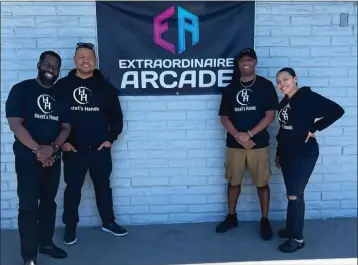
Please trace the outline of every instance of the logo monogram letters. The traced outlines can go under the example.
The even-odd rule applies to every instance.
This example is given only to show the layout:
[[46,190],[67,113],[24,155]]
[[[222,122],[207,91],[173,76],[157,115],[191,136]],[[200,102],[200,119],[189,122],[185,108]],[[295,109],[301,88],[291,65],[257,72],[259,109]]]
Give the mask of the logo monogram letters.
[[99,107],[97,107],[83,106],[90,104],[90,101],[92,94],[90,89],[86,87],[82,86],[81,87],[77,87],[73,92],[73,98],[75,102],[79,104],[79,106],[72,106],[71,109],[73,111],[99,111]]
[[236,96],[236,100],[238,104],[242,106],[240,107],[235,107],[235,112],[249,111],[253,111],[256,110],[256,106],[249,106],[250,102],[250,97],[253,92],[251,89],[242,89],[241,92],[240,90]]
[[289,113],[291,109],[291,107],[289,103],[285,106],[285,107],[280,110],[278,115],[278,119],[281,124],[282,129],[291,130],[293,129],[291,125],[287,125],[289,117]]
[[37,105],[40,110],[42,113],[43,114],[36,113],[34,114],[34,118],[38,119],[42,119],[53,120],[57,121],[59,117],[51,114],[54,110],[53,108],[56,103],[54,98],[47,94],[41,94],[37,99]]

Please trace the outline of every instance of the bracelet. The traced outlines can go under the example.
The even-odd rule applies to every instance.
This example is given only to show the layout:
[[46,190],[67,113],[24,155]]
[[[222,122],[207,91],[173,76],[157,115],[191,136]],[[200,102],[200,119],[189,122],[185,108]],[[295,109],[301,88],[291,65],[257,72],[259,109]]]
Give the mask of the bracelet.
[[58,145],[52,142],[51,144],[52,148],[53,146],[54,152],[58,152],[57,151],[59,147]]
[[250,130],[247,131],[247,132],[251,139],[253,136]]
[[236,140],[236,138],[239,134],[238,132],[234,137]]

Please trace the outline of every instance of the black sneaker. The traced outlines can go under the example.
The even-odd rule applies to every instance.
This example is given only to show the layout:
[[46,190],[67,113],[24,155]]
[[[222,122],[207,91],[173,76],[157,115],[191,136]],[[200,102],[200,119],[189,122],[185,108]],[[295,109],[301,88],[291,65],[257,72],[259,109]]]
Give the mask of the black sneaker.
[[261,238],[266,241],[271,240],[273,236],[273,234],[271,226],[269,220],[266,218],[261,218],[261,222],[260,226],[261,232]]
[[235,213],[234,215],[230,214],[225,218],[225,220],[218,225],[217,224],[216,231],[218,233],[224,233],[228,231],[230,229],[234,228],[238,226],[238,221],[237,216]]
[[128,234],[128,231],[124,228],[120,226],[114,222],[113,223],[107,224],[102,226],[102,230],[106,232],[108,232],[116,236],[124,236]]
[[305,243],[304,242],[300,242],[295,239],[290,238],[285,242],[279,245],[279,250],[284,253],[292,253],[304,247]]
[[39,249],[39,253],[48,255],[52,257],[53,258],[58,259],[62,259],[67,258],[67,253],[62,249],[58,247],[53,244],[49,246],[40,246]]
[[77,238],[76,234],[77,230],[77,226],[66,226],[65,228],[64,239],[64,243],[67,245],[72,245],[77,242]]
[[285,227],[284,229],[280,230],[278,234],[280,238],[290,238],[291,236],[289,232]]

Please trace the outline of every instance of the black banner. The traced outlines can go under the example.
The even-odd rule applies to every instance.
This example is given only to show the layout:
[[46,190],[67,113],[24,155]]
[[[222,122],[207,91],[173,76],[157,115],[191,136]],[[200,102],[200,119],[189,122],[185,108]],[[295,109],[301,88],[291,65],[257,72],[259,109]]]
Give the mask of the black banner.
[[221,1],[213,2],[176,2],[172,1],[162,2],[108,2],[96,1],[99,62],[99,68],[110,83],[118,89],[120,95],[168,95],[211,94],[219,93],[221,87],[225,87],[230,82],[233,65],[233,57],[243,48],[254,46],[255,2],[225,2]]

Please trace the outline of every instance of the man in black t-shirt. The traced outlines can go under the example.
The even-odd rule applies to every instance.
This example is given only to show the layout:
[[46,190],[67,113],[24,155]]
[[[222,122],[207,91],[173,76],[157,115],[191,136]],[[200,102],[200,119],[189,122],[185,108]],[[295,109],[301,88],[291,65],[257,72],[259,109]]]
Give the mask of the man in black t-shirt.
[[53,244],[53,236],[55,228],[57,206],[55,200],[59,185],[61,170],[60,147],[68,137],[71,129],[66,111],[59,99],[57,88],[54,84],[59,75],[61,60],[60,56],[52,51],[46,51],[41,54],[37,67],[38,71],[38,78],[26,80],[14,85],[10,91],[6,103],[6,115],[11,130],[14,134],[15,140],[13,146],[15,158],[15,169],[17,176],[17,190],[19,201],[18,225],[19,231],[22,257],[26,265],[35,265],[38,251],[43,254],[47,254],[55,258],[67,258],[67,253]]
[[243,49],[235,60],[235,69],[233,78],[230,85],[223,90],[219,114],[221,117],[221,122],[227,131],[226,150],[226,160],[225,164],[226,178],[229,182],[228,189],[228,199],[229,213],[225,220],[217,226],[216,231],[222,233],[230,229],[238,226],[238,221],[236,213],[236,208],[246,164],[248,166],[253,182],[257,187],[260,201],[262,214],[261,223],[261,238],[269,241],[272,237],[272,230],[268,217],[270,192],[268,184],[271,174],[269,152],[269,134],[267,129],[274,119],[278,104],[278,97],[276,91],[272,82],[255,73],[255,69],[257,62],[257,57],[255,51],[251,49]]

